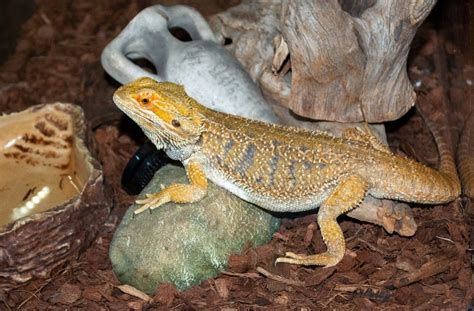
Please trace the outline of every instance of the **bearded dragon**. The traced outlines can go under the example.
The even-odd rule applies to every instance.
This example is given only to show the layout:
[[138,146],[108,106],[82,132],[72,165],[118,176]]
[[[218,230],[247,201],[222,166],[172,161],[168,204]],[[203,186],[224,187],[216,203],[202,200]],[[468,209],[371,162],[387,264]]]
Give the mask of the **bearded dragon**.
[[322,254],[302,255],[289,252],[275,261],[303,265],[334,266],[343,258],[345,251],[345,240],[341,229],[337,222],[337,217],[353,209],[369,194],[375,197],[429,204],[447,203],[460,195],[460,186],[452,156],[446,152],[440,152],[440,167],[438,171],[405,157],[393,153],[367,129],[352,128],[345,131],[342,137],[335,137],[327,133],[266,123],[210,110],[186,94],[183,86],[166,82],[159,83],[149,78],[142,78],[116,89],[113,98],[115,105],[137,123],[158,149],[164,149],[168,156],[184,164],[190,184],[173,184],[136,202],[143,205],[134,212],[138,214],[148,209],[154,209],[168,202],[187,203],[199,201],[206,195],[209,180],[245,200],[272,211],[281,212],[297,212],[319,208],[317,219],[327,250]]

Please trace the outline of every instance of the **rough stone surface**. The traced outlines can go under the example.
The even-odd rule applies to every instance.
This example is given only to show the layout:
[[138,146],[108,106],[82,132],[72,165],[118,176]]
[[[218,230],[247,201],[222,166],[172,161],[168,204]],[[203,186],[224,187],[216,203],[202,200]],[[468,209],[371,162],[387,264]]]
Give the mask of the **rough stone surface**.
[[[227,191],[210,184],[208,195],[202,200],[193,204],[165,204],[151,213],[145,212],[133,217],[133,212],[138,206],[134,205],[129,208],[115,234],[110,247],[110,257],[114,271],[120,281],[152,294],[160,283],[172,283],[182,290],[216,275],[226,266],[228,256],[240,252],[248,240],[255,245],[267,243],[279,225],[279,220],[253,205],[241,200]],[[175,182],[187,182],[183,168],[168,165],[157,172],[153,179],[140,195],[157,191],[163,185],[168,185]]]

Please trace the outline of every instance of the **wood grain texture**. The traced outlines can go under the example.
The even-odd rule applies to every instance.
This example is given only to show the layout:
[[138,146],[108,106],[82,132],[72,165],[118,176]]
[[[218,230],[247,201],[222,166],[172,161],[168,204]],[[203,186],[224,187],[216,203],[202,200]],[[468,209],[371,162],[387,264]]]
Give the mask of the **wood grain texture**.
[[[415,94],[406,72],[406,61],[411,42],[419,26],[432,9],[436,0],[418,0],[402,1],[386,0],[354,1],[320,0],[314,1],[243,1],[240,5],[211,18],[211,25],[217,34],[232,41],[228,48],[244,65],[251,75],[261,86],[265,96],[281,106],[289,108],[298,115],[318,120],[346,122],[383,122],[398,119],[414,105]],[[287,46],[288,50],[286,57],[282,53]],[[280,68],[275,68],[275,64],[280,64]]]

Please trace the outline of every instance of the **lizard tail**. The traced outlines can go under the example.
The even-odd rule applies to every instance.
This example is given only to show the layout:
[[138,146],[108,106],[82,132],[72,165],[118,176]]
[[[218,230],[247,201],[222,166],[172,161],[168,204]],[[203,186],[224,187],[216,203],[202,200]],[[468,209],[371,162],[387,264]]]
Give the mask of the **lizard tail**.
[[457,171],[454,156],[454,152],[453,148],[448,145],[445,135],[449,135],[449,130],[444,127],[439,128],[433,121],[427,118],[425,114],[417,104],[417,110],[423,119],[432,134],[438,149],[440,160],[438,169],[441,174],[446,177],[449,182],[449,186],[453,196],[458,197],[461,192],[461,187],[460,182]]
[[463,188],[464,193],[469,197],[474,198],[474,109],[465,122],[463,132],[461,136],[458,148],[457,154],[458,166],[462,182]]

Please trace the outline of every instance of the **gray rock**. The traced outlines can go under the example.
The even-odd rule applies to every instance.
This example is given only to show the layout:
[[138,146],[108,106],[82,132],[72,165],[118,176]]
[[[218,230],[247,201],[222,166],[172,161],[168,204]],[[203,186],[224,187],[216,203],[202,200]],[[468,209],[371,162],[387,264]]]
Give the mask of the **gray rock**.
[[[133,211],[139,206],[133,205],[127,211],[112,240],[109,252],[114,271],[121,282],[128,284],[148,293],[153,293],[159,283],[174,283],[178,289],[183,290],[204,280],[217,275],[226,266],[229,255],[239,253],[247,241],[257,245],[268,242],[279,225],[279,220],[255,206],[240,199],[223,189],[210,183],[208,195],[202,200],[193,204],[165,204],[151,213],[145,212],[133,217]],[[168,185],[172,183],[187,183],[184,169],[176,166],[168,165],[157,172],[152,180],[139,196],[158,191],[161,185]]]

